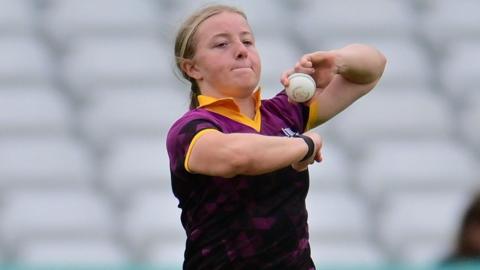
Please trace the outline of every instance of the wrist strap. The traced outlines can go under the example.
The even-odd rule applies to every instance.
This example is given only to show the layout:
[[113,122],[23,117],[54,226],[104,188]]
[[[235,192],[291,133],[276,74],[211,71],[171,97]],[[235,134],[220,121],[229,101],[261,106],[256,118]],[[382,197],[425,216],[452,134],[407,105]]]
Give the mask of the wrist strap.
[[309,137],[304,135],[298,134],[296,134],[292,137],[298,137],[303,139],[307,145],[308,146],[308,150],[306,154],[302,160],[299,161],[302,162],[306,160],[311,157],[314,151],[315,147],[313,140]]

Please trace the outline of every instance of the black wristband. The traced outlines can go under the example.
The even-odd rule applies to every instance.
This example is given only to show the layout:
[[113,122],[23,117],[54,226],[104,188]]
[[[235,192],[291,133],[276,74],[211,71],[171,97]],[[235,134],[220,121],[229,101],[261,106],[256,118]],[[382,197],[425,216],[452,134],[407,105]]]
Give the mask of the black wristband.
[[298,134],[296,134],[292,137],[298,137],[303,139],[307,145],[308,146],[308,150],[306,154],[302,160],[299,161],[302,162],[306,160],[311,157],[314,151],[315,147],[314,141],[309,137],[304,135]]

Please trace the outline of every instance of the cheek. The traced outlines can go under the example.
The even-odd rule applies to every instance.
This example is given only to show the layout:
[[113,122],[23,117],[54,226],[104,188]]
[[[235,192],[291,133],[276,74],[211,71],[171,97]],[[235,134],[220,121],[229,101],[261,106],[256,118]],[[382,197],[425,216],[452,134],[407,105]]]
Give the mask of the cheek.
[[260,58],[256,50],[253,50],[249,55],[250,60],[255,71],[256,69],[257,73],[259,73],[261,69],[261,63]]

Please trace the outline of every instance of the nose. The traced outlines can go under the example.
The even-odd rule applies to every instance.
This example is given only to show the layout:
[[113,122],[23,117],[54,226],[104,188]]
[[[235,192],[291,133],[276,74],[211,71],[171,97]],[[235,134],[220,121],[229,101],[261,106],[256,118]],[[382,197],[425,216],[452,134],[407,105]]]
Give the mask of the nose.
[[247,58],[248,54],[248,50],[244,43],[240,41],[237,44],[235,53],[235,57],[236,59],[240,59]]

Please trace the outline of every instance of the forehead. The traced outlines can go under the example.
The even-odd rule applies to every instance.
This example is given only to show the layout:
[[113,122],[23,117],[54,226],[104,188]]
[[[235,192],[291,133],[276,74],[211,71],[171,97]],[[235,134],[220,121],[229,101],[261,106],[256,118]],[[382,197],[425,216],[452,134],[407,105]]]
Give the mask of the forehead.
[[246,20],[243,16],[237,13],[229,12],[223,12],[212,16],[207,19],[200,24],[197,31],[197,36],[200,40],[209,39],[219,34],[225,33],[236,34],[247,32],[251,32],[250,26]]

